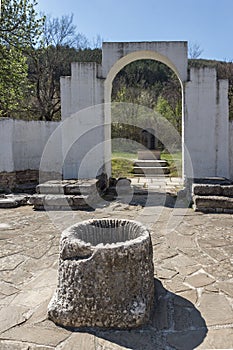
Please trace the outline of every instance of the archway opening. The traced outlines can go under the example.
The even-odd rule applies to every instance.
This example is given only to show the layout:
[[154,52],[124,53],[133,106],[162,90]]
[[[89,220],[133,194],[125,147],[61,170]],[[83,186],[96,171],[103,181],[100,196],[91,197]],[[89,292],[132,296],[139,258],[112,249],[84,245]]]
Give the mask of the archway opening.
[[[174,70],[168,67],[168,65],[154,59],[135,59],[122,67],[112,78],[111,98],[112,106],[111,110],[112,172],[113,177],[128,176],[126,177],[162,175],[174,177],[178,177],[182,176],[182,131],[183,117],[182,104],[182,85]],[[139,171],[139,174],[136,173],[135,165],[140,158],[148,158],[149,161],[156,160],[167,161],[166,171],[154,171],[152,168],[151,172]],[[153,164],[147,161],[147,166]],[[161,128],[161,119],[163,120]]]

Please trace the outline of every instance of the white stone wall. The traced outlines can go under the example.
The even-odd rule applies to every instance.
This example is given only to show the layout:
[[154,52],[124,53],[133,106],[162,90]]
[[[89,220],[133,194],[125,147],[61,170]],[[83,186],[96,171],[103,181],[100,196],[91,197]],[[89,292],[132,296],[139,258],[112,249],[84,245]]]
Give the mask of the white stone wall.
[[[0,172],[7,171],[7,172],[31,169],[31,170],[35,170],[39,169],[42,154],[45,146],[49,138],[59,124],[58,122],[28,121],[18,120],[14,120],[6,118],[0,118]],[[57,155],[61,154],[61,139],[60,141],[60,150],[57,144],[54,156],[55,160]],[[54,171],[53,159],[52,158],[48,166],[48,171]]]
[[126,65],[138,59],[153,59],[167,64],[179,77],[183,90],[183,175],[187,178],[194,177],[198,178],[218,176],[229,177],[229,133],[228,110],[228,82],[223,80],[217,80],[215,68],[192,68],[188,78],[187,59],[187,42],[130,42],[128,43],[103,43],[102,52],[102,66],[94,63],[72,63],[72,77],[61,77],[61,84],[62,120],[66,122],[62,127],[62,152],[64,160],[63,174],[65,178],[85,177],[90,178],[96,176],[99,168],[111,175],[110,159],[111,155],[110,131],[111,121],[111,96],[112,82],[119,71]]
[[184,130],[184,142],[191,159],[193,169],[187,169],[184,163],[184,172],[187,177],[194,177],[198,178],[207,177],[229,177],[229,155],[228,150],[229,138],[228,105],[227,95],[228,93],[228,82],[223,80],[217,81],[216,74],[216,70],[211,68],[192,68],[190,72],[190,80],[186,83],[185,92]]
[[61,91],[62,121],[69,117],[75,113],[91,106],[97,105],[103,102],[103,79],[97,79],[99,68],[99,64],[91,62],[86,63],[80,62],[76,62],[71,64],[71,77],[61,77]]
[[107,42],[103,43],[102,52],[103,52],[102,65],[102,76],[106,78],[109,73],[110,69],[117,63],[120,67],[123,62],[123,66],[137,59],[154,59],[162,62],[166,64],[177,73],[181,81],[187,81],[187,42],[179,41],[165,42],[167,41],[159,41],[157,42],[114,42],[116,43]]
[[229,126],[229,167],[230,179],[233,180],[233,121],[230,121]]

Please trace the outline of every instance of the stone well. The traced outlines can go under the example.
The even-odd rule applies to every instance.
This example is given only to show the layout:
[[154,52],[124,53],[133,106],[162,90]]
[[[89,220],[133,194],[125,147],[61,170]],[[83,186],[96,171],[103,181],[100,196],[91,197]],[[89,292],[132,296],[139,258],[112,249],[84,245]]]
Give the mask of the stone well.
[[154,300],[154,279],[153,254],[150,234],[144,226],[135,221],[110,219],[84,221],[74,225],[64,231],[61,236],[59,266],[58,287],[48,307],[48,317],[56,323],[64,326],[79,327],[95,327],[127,329],[140,326],[148,322],[152,311]]

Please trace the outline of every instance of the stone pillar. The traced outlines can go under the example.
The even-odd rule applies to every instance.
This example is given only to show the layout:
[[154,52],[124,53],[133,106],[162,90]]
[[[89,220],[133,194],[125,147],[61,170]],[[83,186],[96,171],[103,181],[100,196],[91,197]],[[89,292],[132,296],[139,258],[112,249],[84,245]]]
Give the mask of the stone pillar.
[[184,173],[187,178],[217,177],[216,176],[229,177],[229,160],[228,151],[229,137],[228,126],[229,128],[228,115],[227,81],[217,81],[216,70],[213,68],[191,68],[190,73],[190,79],[185,86],[185,98],[184,141],[187,153],[184,154],[184,161],[190,156],[193,169],[188,166],[188,162],[184,162]]
[[62,127],[62,144],[64,164],[63,165],[63,176],[65,179],[78,178],[94,178],[105,171],[104,156],[104,143],[105,139],[104,132],[104,110],[102,105],[104,92],[103,83],[103,79],[98,78],[100,68],[98,64],[94,63],[81,63],[77,62],[72,64],[71,71],[71,77],[65,77],[61,78],[61,90],[62,118],[63,122]]

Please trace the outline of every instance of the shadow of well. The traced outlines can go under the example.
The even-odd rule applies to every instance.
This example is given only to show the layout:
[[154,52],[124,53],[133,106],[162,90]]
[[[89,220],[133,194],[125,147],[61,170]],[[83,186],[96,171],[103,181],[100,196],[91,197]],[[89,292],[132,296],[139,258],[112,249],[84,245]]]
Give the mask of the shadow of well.
[[[201,315],[201,314],[191,302],[186,299],[175,294],[165,289],[160,281],[155,278],[155,303],[153,313],[149,324],[143,327],[137,329],[125,330],[105,330],[93,329],[85,330],[89,333],[94,334],[97,338],[101,338],[128,349],[137,350],[190,350],[194,349],[203,342],[208,332],[205,321]],[[111,350],[111,346],[108,345],[107,349]]]

